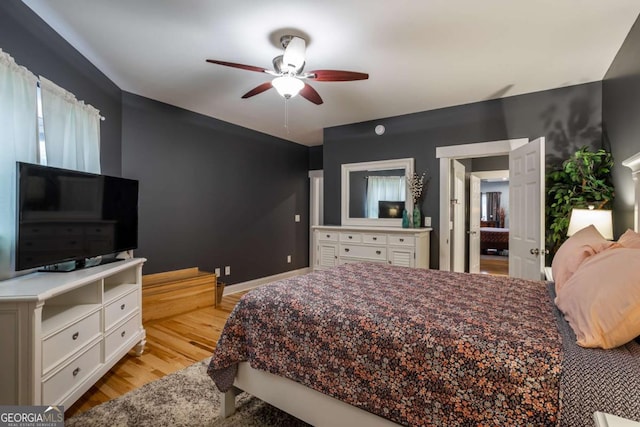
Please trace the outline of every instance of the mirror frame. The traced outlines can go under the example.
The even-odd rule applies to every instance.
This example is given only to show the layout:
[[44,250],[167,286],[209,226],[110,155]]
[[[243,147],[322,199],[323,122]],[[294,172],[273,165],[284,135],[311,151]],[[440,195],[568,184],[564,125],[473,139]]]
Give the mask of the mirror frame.
[[[405,169],[405,176],[414,174],[414,158],[405,158],[401,159],[343,164],[341,166],[341,224],[349,226],[357,225],[361,226],[392,227],[402,227],[402,219],[380,218],[353,218],[349,217],[349,194],[350,184],[349,180],[350,172],[369,170],[374,171],[400,169]],[[407,192],[405,196],[405,208],[408,212],[412,212],[413,208],[413,201],[407,186]]]

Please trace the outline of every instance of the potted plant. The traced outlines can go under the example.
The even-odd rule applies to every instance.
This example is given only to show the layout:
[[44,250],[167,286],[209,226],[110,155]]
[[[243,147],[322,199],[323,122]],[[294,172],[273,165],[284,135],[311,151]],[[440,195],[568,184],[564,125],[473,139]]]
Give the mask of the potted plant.
[[550,260],[566,238],[571,210],[575,208],[586,208],[591,205],[598,209],[611,209],[615,194],[611,176],[611,170],[614,164],[612,154],[603,149],[591,151],[585,146],[577,151],[559,167],[548,173],[546,177],[547,194],[546,201],[547,247],[550,252]]

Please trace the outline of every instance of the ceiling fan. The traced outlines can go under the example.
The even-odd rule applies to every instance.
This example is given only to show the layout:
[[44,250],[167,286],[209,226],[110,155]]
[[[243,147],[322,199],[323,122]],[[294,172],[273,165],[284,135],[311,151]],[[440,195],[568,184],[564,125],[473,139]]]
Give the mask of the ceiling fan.
[[300,37],[289,35],[284,35],[280,39],[284,51],[283,55],[276,56],[273,61],[274,70],[248,65],[210,59],[205,60],[211,63],[252,71],[266,73],[275,77],[272,81],[264,83],[254,88],[241,97],[245,99],[259,94],[273,87],[286,99],[293,97],[299,94],[306,99],[317,105],[323,104],[323,100],[315,89],[303,81],[307,79],[327,82],[365,80],[369,78],[368,74],[356,72],[337,70],[316,70],[308,72],[303,72],[305,64],[306,41]]

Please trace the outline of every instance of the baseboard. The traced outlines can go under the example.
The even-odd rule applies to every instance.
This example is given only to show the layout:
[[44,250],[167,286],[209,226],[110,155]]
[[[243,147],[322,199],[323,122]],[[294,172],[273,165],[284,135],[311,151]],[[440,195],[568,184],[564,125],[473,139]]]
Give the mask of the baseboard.
[[272,282],[296,276],[306,274],[312,271],[312,268],[308,267],[300,269],[285,272],[274,275],[243,282],[230,285],[225,287],[223,295],[228,295],[248,290],[253,289]]

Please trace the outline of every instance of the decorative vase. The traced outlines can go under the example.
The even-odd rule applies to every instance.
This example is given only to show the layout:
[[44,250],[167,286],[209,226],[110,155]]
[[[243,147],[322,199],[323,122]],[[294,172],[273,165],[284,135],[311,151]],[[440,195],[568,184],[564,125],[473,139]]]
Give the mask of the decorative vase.
[[403,209],[402,220],[402,228],[409,228],[411,222],[409,218],[409,215],[406,209]]
[[422,224],[421,223],[421,213],[420,208],[416,205],[413,210],[413,216],[412,220],[413,224],[412,223],[412,228],[420,228]]

